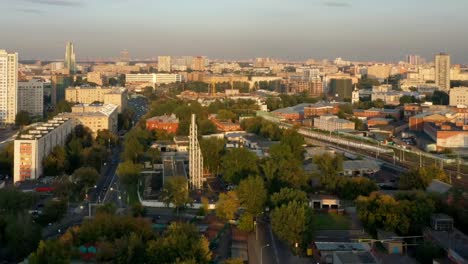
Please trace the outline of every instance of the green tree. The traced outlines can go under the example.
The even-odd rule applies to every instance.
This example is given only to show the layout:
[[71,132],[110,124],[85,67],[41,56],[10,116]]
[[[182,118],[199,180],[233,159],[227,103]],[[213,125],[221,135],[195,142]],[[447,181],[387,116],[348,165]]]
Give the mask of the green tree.
[[399,181],[399,185],[400,189],[406,190],[417,189],[426,189],[435,178],[442,181],[448,181],[448,177],[445,172],[436,166],[431,166],[427,168],[425,167],[410,170],[409,172],[402,174]]
[[199,133],[202,135],[207,135],[212,134],[217,132],[217,129],[213,122],[207,119],[204,119],[198,122],[200,123],[198,124],[199,128]]
[[235,148],[229,150],[226,155],[224,155],[222,159],[222,163],[223,179],[230,183],[238,184],[241,180],[246,178],[251,175],[256,175],[258,171],[257,162],[258,158],[255,154],[247,149],[243,148]]
[[228,264],[244,264],[244,261],[241,259],[228,259],[223,263]]
[[432,96],[431,99],[433,103],[433,104],[438,105],[448,105],[449,103],[449,96],[446,92],[442,91],[435,91]]
[[293,201],[285,205],[283,205],[273,210],[271,214],[271,222],[272,228],[276,235],[282,240],[286,241],[292,246],[296,243],[302,244],[303,240],[303,235],[306,231],[307,215],[307,210],[311,210],[304,204]]
[[96,208],[96,214],[103,214],[114,215],[116,213],[117,209],[115,204],[111,203],[106,203],[102,205],[101,205]]
[[148,263],[155,263],[168,264],[177,263],[192,263],[207,264],[211,258],[208,241],[204,237],[200,236],[198,230],[194,225],[185,223],[172,223],[161,238],[149,241],[146,247],[146,253],[148,256]]
[[233,112],[225,109],[222,109],[217,112],[217,119],[227,121],[233,121],[233,122],[237,119],[237,115]]
[[30,114],[26,111],[21,111],[17,113],[15,119],[15,124],[18,128],[19,127],[23,128],[22,127],[30,124],[31,123],[31,119]]
[[328,154],[313,156],[313,160],[321,172],[320,177],[320,184],[325,187],[326,190],[331,191],[335,191],[339,183],[340,179],[339,173],[343,171],[343,160],[341,155],[337,155],[333,156],[327,153]]
[[219,195],[219,199],[216,205],[216,215],[221,218],[225,220],[230,220],[234,219],[236,213],[240,205],[239,200],[235,191],[230,191],[226,193],[222,193]]
[[137,184],[140,174],[142,167],[138,164],[136,164],[131,161],[126,161],[124,162],[119,164],[118,168],[117,169],[117,174],[122,182],[124,184],[128,186],[131,185]]
[[118,141],[118,136],[106,129],[102,130],[98,130],[96,138],[96,143],[106,148],[111,148],[111,147],[116,145]]
[[300,204],[307,204],[308,200],[307,195],[306,193],[300,190],[289,188],[282,188],[279,192],[275,193],[271,196],[271,203],[272,203],[274,207],[281,207],[282,205],[286,205],[294,201]]
[[67,156],[67,153],[64,147],[60,146],[56,146],[50,154],[43,160],[44,174],[44,175],[49,176],[58,176],[62,174],[67,170],[68,170],[69,164]]
[[145,152],[145,156],[150,160],[153,165],[159,163],[157,162],[161,162],[161,152],[156,148],[150,148]]
[[203,139],[200,141],[200,145],[202,153],[204,160],[204,164],[205,168],[215,175],[219,175],[220,170],[221,166],[222,158],[225,152],[224,146],[226,141],[222,139],[212,138],[207,139]]
[[246,209],[246,210],[254,215],[256,215],[263,212],[264,207],[267,197],[267,192],[265,188],[263,179],[258,176],[251,176],[241,181],[237,189],[237,194],[239,199],[240,205]]
[[47,264],[51,263],[58,264],[65,264],[70,263],[71,259],[71,255],[69,249],[58,240],[47,240],[45,241],[40,241],[39,245],[36,251],[31,254],[28,259],[28,262],[32,264]]
[[378,187],[375,182],[367,178],[363,177],[354,177],[352,178],[348,178],[342,179],[342,181],[338,183],[336,194],[342,199],[349,200],[355,200],[358,196],[362,195],[363,196],[367,196],[371,193],[378,190]]
[[378,99],[372,102],[372,103],[374,107],[379,108],[384,108],[385,104],[385,103],[382,99]]
[[75,183],[84,188],[90,187],[95,185],[100,176],[96,169],[89,167],[83,167],[78,169],[74,172],[72,176]]
[[44,224],[56,222],[63,218],[63,217],[66,213],[67,209],[67,200],[62,200],[55,199],[48,201],[45,205],[43,211],[38,220],[40,223]]
[[184,208],[192,201],[189,196],[188,185],[188,181],[183,177],[172,177],[165,181],[164,186],[162,193],[162,201],[168,206],[172,203],[176,209],[178,216],[179,209]]
[[6,246],[10,256],[17,260],[25,257],[36,248],[40,240],[41,235],[41,231],[37,224],[33,222],[30,215],[26,212],[14,216],[6,217],[7,223],[4,232],[6,242]]
[[0,174],[12,176],[13,175],[14,155],[14,142],[9,142],[11,143],[7,143],[3,150],[0,150]]
[[122,156],[123,160],[128,161],[132,161],[135,163],[137,163],[139,159],[142,155],[144,152],[144,147],[136,136],[129,136],[125,139],[124,150],[122,153]]
[[303,157],[304,150],[303,146],[305,145],[305,141],[303,136],[299,134],[296,130],[291,129],[287,129],[289,130],[284,131],[281,139],[281,143],[286,145],[289,146],[291,151],[296,159],[302,161]]
[[399,99],[400,105],[411,104],[409,103],[414,103],[416,102],[416,98],[413,96],[405,95],[403,96]]
[[20,213],[32,207],[32,206],[36,201],[38,197],[32,193],[22,193],[19,189],[11,187],[6,187],[0,190],[0,211],[3,214],[10,214],[15,215]]

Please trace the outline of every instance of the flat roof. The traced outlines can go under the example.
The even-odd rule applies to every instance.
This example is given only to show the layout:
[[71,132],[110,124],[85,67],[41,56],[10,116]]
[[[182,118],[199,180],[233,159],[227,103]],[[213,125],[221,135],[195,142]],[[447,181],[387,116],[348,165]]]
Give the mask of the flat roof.
[[367,248],[364,244],[356,242],[316,242],[314,243],[317,249],[321,251],[367,251],[368,247],[367,245]]

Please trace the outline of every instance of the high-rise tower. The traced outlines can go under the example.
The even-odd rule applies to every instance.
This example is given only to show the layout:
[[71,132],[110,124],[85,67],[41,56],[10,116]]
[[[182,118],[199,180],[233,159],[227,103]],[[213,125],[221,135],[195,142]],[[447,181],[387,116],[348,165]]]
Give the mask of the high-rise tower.
[[68,42],[66,46],[65,59],[64,63],[64,67],[69,70],[70,74],[75,74],[76,72],[76,60],[73,43],[72,42]]
[[439,89],[448,92],[450,88],[450,70],[451,64],[449,55],[445,53],[440,53],[435,56],[435,82]]
[[195,114],[192,114],[191,119],[190,131],[189,138],[189,164],[190,188],[195,189],[202,189],[203,183],[203,158],[198,140],[198,136],[197,129]]
[[9,53],[4,50],[0,50],[0,125],[10,124],[14,124],[16,115],[18,110],[18,100],[17,96],[18,90],[18,53]]

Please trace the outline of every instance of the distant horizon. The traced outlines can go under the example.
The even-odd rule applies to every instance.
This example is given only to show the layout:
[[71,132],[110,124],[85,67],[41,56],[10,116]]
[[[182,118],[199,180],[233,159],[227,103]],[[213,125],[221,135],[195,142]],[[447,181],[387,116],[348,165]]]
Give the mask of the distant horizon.
[[205,0],[194,1],[182,0],[165,1],[148,0],[0,0],[1,11],[0,24],[7,25],[2,32],[0,47],[20,54],[21,59],[40,60],[63,58],[66,41],[74,42],[78,60],[117,58],[121,50],[127,49],[133,58],[154,58],[158,55],[174,55],[189,54],[204,55],[210,58],[243,60],[256,57],[274,57],[289,61],[305,60],[309,58],[342,58],[353,61],[401,62],[407,54],[418,54],[430,60],[441,51],[449,53],[454,64],[468,64],[468,28],[463,26],[468,24],[468,16],[464,13],[468,8],[468,1],[451,1],[431,0],[419,1],[395,0],[390,3],[370,0],[290,0],[286,2],[281,0],[239,0],[235,1]]

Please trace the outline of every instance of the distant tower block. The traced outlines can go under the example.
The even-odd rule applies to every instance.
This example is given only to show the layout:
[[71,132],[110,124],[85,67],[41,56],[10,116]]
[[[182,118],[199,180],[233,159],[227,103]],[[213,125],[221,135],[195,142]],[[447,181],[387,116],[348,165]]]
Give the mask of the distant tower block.
[[192,114],[191,119],[190,131],[189,138],[189,167],[190,187],[193,189],[202,189],[203,183],[203,158],[198,140],[198,136],[197,129],[195,114]]
[[360,101],[359,94],[359,90],[358,90],[356,85],[355,84],[354,91],[352,93],[352,103],[355,104],[353,103],[358,103]]

